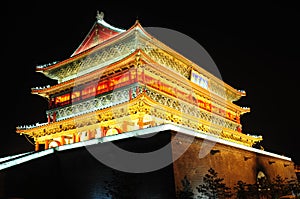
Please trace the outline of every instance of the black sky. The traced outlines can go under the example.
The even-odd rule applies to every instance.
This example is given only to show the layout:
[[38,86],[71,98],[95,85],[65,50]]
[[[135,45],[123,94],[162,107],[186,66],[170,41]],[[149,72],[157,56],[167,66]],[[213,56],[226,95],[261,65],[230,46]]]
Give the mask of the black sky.
[[1,56],[2,114],[1,120],[2,134],[0,145],[0,157],[33,150],[33,146],[22,136],[16,135],[15,130],[16,126],[20,125],[46,121],[47,102],[43,98],[29,93],[32,87],[55,83],[41,74],[35,72],[35,66],[56,61],[61,61],[69,57],[79,45],[94,23],[97,10],[105,12],[104,20],[115,26],[126,29],[132,26],[137,18],[143,27],[162,27],[172,29],[185,34],[197,41],[210,55],[218,67],[224,81],[235,88],[245,90],[247,95],[236,103],[242,106],[247,106],[251,108],[251,112],[242,116],[243,131],[247,133],[262,135],[264,139],[262,144],[266,150],[291,157],[296,164],[300,164],[299,143],[299,107],[298,103],[299,81],[298,69],[300,65],[299,55],[300,33],[298,29],[300,16],[299,7],[294,2],[284,1],[276,3],[266,1],[257,3],[253,2],[245,3],[226,2],[221,4],[217,1],[193,3],[195,1],[119,1],[93,1],[87,0],[82,2],[72,1],[68,2],[42,1],[35,1],[9,2],[2,5],[1,20],[2,50]]

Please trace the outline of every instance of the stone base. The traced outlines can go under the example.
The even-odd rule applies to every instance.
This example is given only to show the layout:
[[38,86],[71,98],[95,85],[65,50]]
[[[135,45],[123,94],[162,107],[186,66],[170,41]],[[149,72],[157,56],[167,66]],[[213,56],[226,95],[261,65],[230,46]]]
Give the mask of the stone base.
[[[155,198],[174,199],[176,190],[181,187],[181,181],[186,175],[191,182],[193,189],[202,182],[203,176],[207,173],[209,168],[213,168],[218,173],[218,177],[223,178],[225,185],[232,188],[240,180],[252,184],[256,182],[258,173],[263,172],[269,181],[279,175],[283,178],[292,179],[297,178],[294,169],[294,164],[290,158],[230,142],[196,133],[190,130],[172,125],[164,125],[140,130],[99,139],[99,143],[91,145],[88,151],[84,146],[65,150],[61,150],[63,146],[55,149],[47,155],[4,169],[0,171],[0,198],[41,198],[45,199],[60,198],[75,198],[80,199],[101,197],[105,199],[105,192],[104,188],[108,180],[122,185],[122,192],[134,191],[136,198],[146,199]],[[91,149],[98,151],[101,157],[118,157],[114,153],[114,147],[111,148],[111,143],[123,150],[141,154],[153,152],[165,147],[165,152],[162,158],[170,161],[169,165],[153,171],[140,173],[121,172],[104,164],[90,153]],[[151,163],[157,163],[154,159],[145,161]],[[135,137],[141,135],[148,135],[143,137]]]
[[194,138],[191,142],[191,137],[188,135],[183,135],[179,136],[173,131],[172,141],[172,155],[176,158],[180,153],[181,155],[183,149],[187,148],[187,150],[177,159],[173,162],[175,184],[176,188],[181,187],[181,181],[184,177],[186,175],[191,182],[193,188],[202,183],[204,175],[208,173],[208,168],[213,168],[218,173],[218,177],[224,178],[224,182],[228,187],[233,188],[239,180],[240,180],[246,183],[253,184],[257,182],[258,173],[263,172],[268,180],[271,181],[278,175],[285,179],[289,180],[297,178],[294,168],[294,163],[288,158],[253,148],[253,151],[244,149],[249,147],[239,148],[216,142],[211,141],[201,138]]

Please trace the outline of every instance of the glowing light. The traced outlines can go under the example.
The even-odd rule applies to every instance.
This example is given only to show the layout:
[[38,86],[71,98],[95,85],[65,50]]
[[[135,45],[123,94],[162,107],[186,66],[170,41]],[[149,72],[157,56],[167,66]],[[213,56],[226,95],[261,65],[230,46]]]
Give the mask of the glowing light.
[[40,157],[45,156],[54,152],[54,150],[52,149],[47,149],[49,150],[45,150],[40,152],[36,152],[32,154],[26,155],[26,156],[11,160],[12,161],[5,162],[1,164],[0,165],[0,170],[20,164],[26,162]]
[[25,152],[27,153],[23,153],[15,155],[5,157],[1,158],[0,159],[0,164],[2,162],[16,158],[30,153],[34,153],[32,152]]
[[102,19],[103,20],[97,20],[98,23],[101,24],[110,29],[118,32],[122,32],[126,31],[126,30],[118,28],[115,27],[109,24]]
[[193,70],[192,69],[191,76],[191,80],[194,84],[195,83],[203,88],[208,89],[208,79],[206,77],[199,73]]
[[54,148],[58,146],[59,146],[57,142],[58,141],[52,141],[51,143],[50,141],[49,148]]
[[92,145],[98,144],[99,142],[99,140],[97,139],[91,139],[93,140],[84,141],[71,144],[69,144],[61,146],[55,148],[56,151],[62,151],[71,149],[76,148]]
[[113,128],[111,129],[109,129],[106,134],[106,136],[115,135],[119,133],[117,129]]
[[[23,154],[16,155],[15,158],[18,156],[26,155],[26,156],[11,160],[0,164],[0,170],[37,158],[53,153],[55,149],[55,151],[62,151],[70,149],[77,148],[85,146],[108,142],[139,136],[166,131],[172,131],[195,137],[204,139],[233,147],[238,148],[257,153],[266,155],[285,160],[291,161],[291,158],[284,156],[250,147],[240,144],[229,141],[213,136],[208,135],[204,133],[194,131],[194,130],[171,124],[166,124],[144,129],[140,129],[124,133],[118,134],[117,129],[109,129],[112,131],[107,133],[112,136],[107,136],[86,141],[79,142],[56,147],[44,151],[38,152],[29,152],[29,155]],[[2,158],[1,160],[5,161]]]

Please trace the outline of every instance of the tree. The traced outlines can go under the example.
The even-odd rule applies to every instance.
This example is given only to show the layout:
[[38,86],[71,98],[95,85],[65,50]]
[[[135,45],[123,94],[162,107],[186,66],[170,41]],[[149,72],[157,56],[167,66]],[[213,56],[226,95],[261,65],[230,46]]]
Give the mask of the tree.
[[280,198],[280,197],[288,194],[288,192],[289,194],[288,185],[285,179],[284,180],[281,176],[277,175],[273,180],[271,184],[271,192],[272,198],[276,198],[274,199]]
[[299,186],[300,188],[299,183],[297,180],[293,180],[287,181],[288,180],[282,178],[281,176],[277,175],[269,184],[268,180],[264,177],[258,178],[257,182],[253,184],[246,184],[246,183],[242,181],[238,181],[235,186],[234,188],[236,191],[236,197],[239,199],[278,199],[282,197],[283,196],[292,196],[290,195],[297,196],[298,193],[298,198],[300,199],[299,195],[300,191]]
[[247,184],[248,191],[247,192],[247,197],[245,198],[250,199],[256,199],[260,198],[259,191],[259,187],[258,189],[259,185],[256,183],[252,184]]
[[297,197],[295,198],[300,199],[300,182],[296,179],[291,179],[293,180],[289,180],[288,183],[288,189],[290,194],[297,196]]
[[228,187],[226,185],[223,181],[224,179],[218,177],[218,173],[212,168],[211,167],[208,171],[208,175],[207,173],[203,178],[203,184],[198,185],[196,188],[200,195],[197,197],[202,199],[204,198],[213,199],[217,198],[220,199],[225,198],[229,198],[232,196],[231,191],[232,190]]
[[192,190],[191,184],[187,177],[188,176],[183,176],[185,177],[181,180],[182,188],[182,189],[177,191],[176,196],[177,199],[193,199],[194,197],[193,188]]
[[238,199],[245,199],[249,198],[247,196],[249,192],[248,187],[248,185],[244,182],[240,180],[239,180],[235,186],[234,185],[234,190],[236,190],[236,195]]
[[105,185],[104,188],[106,192],[106,195],[112,199],[135,199],[137,198],[136,194],[136,190],[133,188],[135,187],[137,182],[136,183],[135,178],[131,178],[125,175],[127,174],[113,170],[112,173],[112,177],[110,181],[105,181]]

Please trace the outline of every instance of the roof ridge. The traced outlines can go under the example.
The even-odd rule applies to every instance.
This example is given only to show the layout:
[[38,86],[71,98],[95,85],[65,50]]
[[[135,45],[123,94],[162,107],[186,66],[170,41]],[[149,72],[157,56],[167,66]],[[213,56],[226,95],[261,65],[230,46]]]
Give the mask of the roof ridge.
[[124,29],[118,28],[107,23],[103,18],[104,18],[104,14],[103,12],[99,13],[99,11],[97,11],[96,20],[93,25],[80,44],[76,49],[71,56],[72,57],[99,44],[106,40],[111,38],[121,33],[127,31]]

